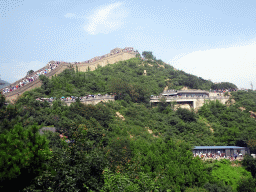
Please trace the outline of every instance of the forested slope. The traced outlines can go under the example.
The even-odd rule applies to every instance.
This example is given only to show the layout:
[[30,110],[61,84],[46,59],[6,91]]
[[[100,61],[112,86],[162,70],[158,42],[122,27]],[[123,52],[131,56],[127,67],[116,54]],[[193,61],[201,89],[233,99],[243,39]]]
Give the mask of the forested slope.
[[[150,60],[144,61],[138,58],[134,58],[125,61],[121,61],[116,64],[109,65],[105,67],[98,67],[97,70],[89,72],[77,72],[76,69],[66,70],[57,77],[53,77],[50,81],[42,75],[44,85],[41,89],[39,88],[35,93],[40,93],[40,95],[57,97],[60,96],[71,96],[69,95],[83,96],[89,93],[91,94],[102,93],[102,94],[111,93],[124,94],[128,95],[125,100],[131,99],[134,101],[137,99],[137,102],[143,102],[148,99],[150,95],[157,95],[163,91],[166,86],[170,89],[180,89],[185,86],[192,89],[200,89],[205,90],[216,89],[237,88],[235,84],[230,83],[214,84],[210,81],[201,78],[175,69],[171,66],[164,63],[160,60]],[[143,75],[145,69],[147,75]],[[137,93],[134,95],[131,94],[132,92]],[[139,95],[138,99],[135,95]]]
[[[0,105],[1,171],[1,186],[3,190],[44,191],[242,191],[250,191],[255,190],[254,167],[254,160],[249,158],[243,163],[225,161],[217,162],[204,162],[198,158],[194,158],[191,151],[194,145],[233,145],[248,146],[251,150],[255,150],[256,122],[247,111],[240,111],[238,103],[244,103],[245,97],[250,97],[251,101],[255,101],[255,94],[248,92],[232,92],[237,104],[227,106],[217,102],[211,102],[202,107],[197,113],[184,109],[173,110],[173,104],[161,103],[156,108],[151,108],[149,101],[150,95],[160,94],[167,85],[169,89],[178,89],[184,86],[200,89],[213,89],[213,83],[177,70],[159,60],[143,61],[138,58],[135,58],[105,67],[101,67],[94,71],[85,73],[76,71],[76,69],[66,70],[58,76],[51,79],[41,76],[42,86],[32,91],[24,93],[15,105],[4,106],[5,97],[1,95]],[[95,105],[83,105],[78,100],[69,107],[62,104],[60,100],[53,101],[53,107],[46,102],[35,101],[37,97],[83,96],[98,93],[116,93],[118,99],[114,102],[102,103]],[[47,126],[56,127],[57,133],[48,132],[44,135],[39,135],[38,129]],[[234,84],[224,83],[225,88],[236,88]],[[249,104],[244,107],[251,107],[250,110],[254,109],[253,104]],[[125,119],[119,118],[116,112],[120,113]],[[11,183],[22,183],[19,185],[11,185]],[[60,133],[67,137],[60,138]],[[147,75],[142,75],[146,69]]]

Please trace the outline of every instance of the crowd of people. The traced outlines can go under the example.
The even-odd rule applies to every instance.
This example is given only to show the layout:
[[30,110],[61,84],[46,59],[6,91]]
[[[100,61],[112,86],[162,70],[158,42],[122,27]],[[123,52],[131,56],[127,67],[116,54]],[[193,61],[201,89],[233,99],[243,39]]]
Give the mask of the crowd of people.
[[242,154],[238,154],[234,153],[236,154],[230,156],[226,156],[225,153],[214,153],[216,154],[208,153],[195,153],[194,156],[195,157],[197,156],[201,158],[202,159],[217,159],[215,160],[223,159],[227,159],[231,160],[242,159],[243,157],[243,155]]
[[[80,101],[88,99],[93,99],[100,98],[113,97],[113,95],[106,95],[108,94],[104,95],[99,94],[97,95],[88,95],[81,97],[72,96],[68,97],[64,97],[64,96],[60,98],[58,98],[62,101],[75,101],[78,97]],[[45,101],[43,100],[50,102],[54,102],[52,101],[56,100],[56,97],[52,97],[50,98],[38,98],[35,100],[41,101]]]
[[228,92],[237,91],[237,89],[222,89],[214,90],[210,89],[210,92],[219,93],[223,93]]
[[24,78],[18,82],[15,83],[3,89],[3,94],[14,91],[29,84],[29,83],[34,81],[38,79],[40,75],[45,75],[58,67],[60,63],[59,61],[55,61],[57,62],[48,63],[46,67],[30,74],[29,74]]

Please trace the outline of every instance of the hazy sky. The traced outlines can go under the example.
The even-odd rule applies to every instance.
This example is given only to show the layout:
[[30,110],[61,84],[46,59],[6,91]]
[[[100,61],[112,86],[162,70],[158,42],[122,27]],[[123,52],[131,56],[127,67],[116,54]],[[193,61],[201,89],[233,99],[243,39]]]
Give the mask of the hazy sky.
[[152,51],[156,58],[172,65],[176,68],[201,77],[205,79],[210,79],[214,82],[228,81],[234,83],[239,87],[250,88],[250,80],[256,88],[256,42],[256,1],[249,0],[153,0],[106,1],[100,0],[45,0],[41,1],[29,0],[2,0],[0,4],[0,71],[1,79],[12,82],[25,76],[26,72],[31,69],[36,70],[46,65],[49,61],[54,60],[71,62],[76,61],[84,61],[108,53],[115,48],[133,47],[139,51]]

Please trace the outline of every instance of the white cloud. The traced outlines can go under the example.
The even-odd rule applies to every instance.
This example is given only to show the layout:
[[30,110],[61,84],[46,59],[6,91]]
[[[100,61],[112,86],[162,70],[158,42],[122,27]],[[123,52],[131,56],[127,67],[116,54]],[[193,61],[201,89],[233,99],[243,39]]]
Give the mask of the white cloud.
[[76,15],[72,13],[68,13],[65,15],[63,15],[67,18],[74,18]]
[[90,16],[86,18],[90,21],[84,26],[85,31],[92,35],[99,34],[97,33],[102,33],[106,34],[111,32],[120,28],[124,22],[124,17],[128,16],[127,15],[127,12],[122,8],[120,7],[124,4],[120,2],[118,2],[99,8]]
[[176,68],[181,69],[186,72],[202,77],[205,79],[210,79],[214,82],[228,81],[234,83],[239,87],[250,88],[250,82],[251,80],[256,87],[256,56],[255,52],[256,48],[256,42],[251,43],[246,45],[240,46],[235,46],[227,48],[214,49],[202,51],[198,51],[190,53],[186,55],[180,55],[168,62]]

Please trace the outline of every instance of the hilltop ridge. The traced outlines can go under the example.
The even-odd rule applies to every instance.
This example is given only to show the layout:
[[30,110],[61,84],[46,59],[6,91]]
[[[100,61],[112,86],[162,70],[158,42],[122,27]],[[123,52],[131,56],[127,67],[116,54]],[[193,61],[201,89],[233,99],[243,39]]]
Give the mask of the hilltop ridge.
[[[67,69],[77,68],[78,71],[82,72],[93,71],[102,67],[106,67],[110,64],[118,63],[123,66],[121,66],[114,69],[115,73],[111,74],[111,78],[117,76],[121,72],[123,72],[122,76],[118,78],[128,82],[129,81],[125,80],[127,75],[125,72],[130,71],[134,66],[133,74],[129,74],[134,77],[143,75],[147,82],[150,82],[153,87],[158,87],[157,90],[152,90],[151,94],[158,94],[165,89],[172,88],[177,90],[183,88],[184,86],[189,88],[206,90],[215,89],[236,88],[236,85],[231,83],[215,84],[210,81],[204,79],[178,70],[171,66],[165,63],[161,60],[157,60],[152,54],[151,52],[142,52],[143,57],[136,51],[134,51],[132,47],[127,47],[123,49],[118,48],[111,50],[109,54],[104,55],[100,57],[96,57],[86,61],[82,62],[60,62],[50,61],[47,66],[40,69],[33,73],[36,78],[32,79],[29,83],[24,86],[22,81],[27,80],[28,76],[10,85],[11,90],[5,90],[5,95],[7,100],[11,102],[15,102],[15,100],[25,92],[42,86],[42,82],[39,77],[38,73],[43,73],[45,77],[51,78],[61,74]],[[51,65],[56,65],[57,67],[51,70],[49,69]],[[99,73],[101,81],[105,81],[102,78],[106,73],[100,75]],[[133,58],[135,59],[136,55],[138,56],[137,60],[131,60],[129,60]],[[158,74],[159,78],[155,78],[157,72]],[[91,84],[92,79],[86,83]],[[128,68],[126,67],[127,62],[129,63]],[[129,80],[131,83],[135,79]],[[159,85],[154,85],[157,81]],[[141,78],[135,81],[139,82]],[[118,80],[120,84],[123,82]],[[161,79],[161,82],[158,81]]]
[[[137,57],[115,63],[104,67],[98,66],[92,71],[82,72],[84,71],[79,71],[79,65],[68,70],[66,69],[56,77],[53,77],[48,80],[44,78],[40,81],[45,85],[37,90],[33,93],[37,92],[43,98],[48,97],[57,97],[57,98],[74,96],[79,97],[83,97],[89,94],[108,94],[115,93],[117,99],[124,99],[128,101],[139,102],[149,102],[151,95],[158,95],[163,92],[164,89],[172,89],[179,90],[183,88],[207,90],[214,89],[216,85],[212,82],[190,74],[188,74],[183,71],[176,70],[171,66],[160,60],[154,59],[148,59]],[[229,88],[236,88],[236,86],[232,84],[217,84],[224,89]]]

